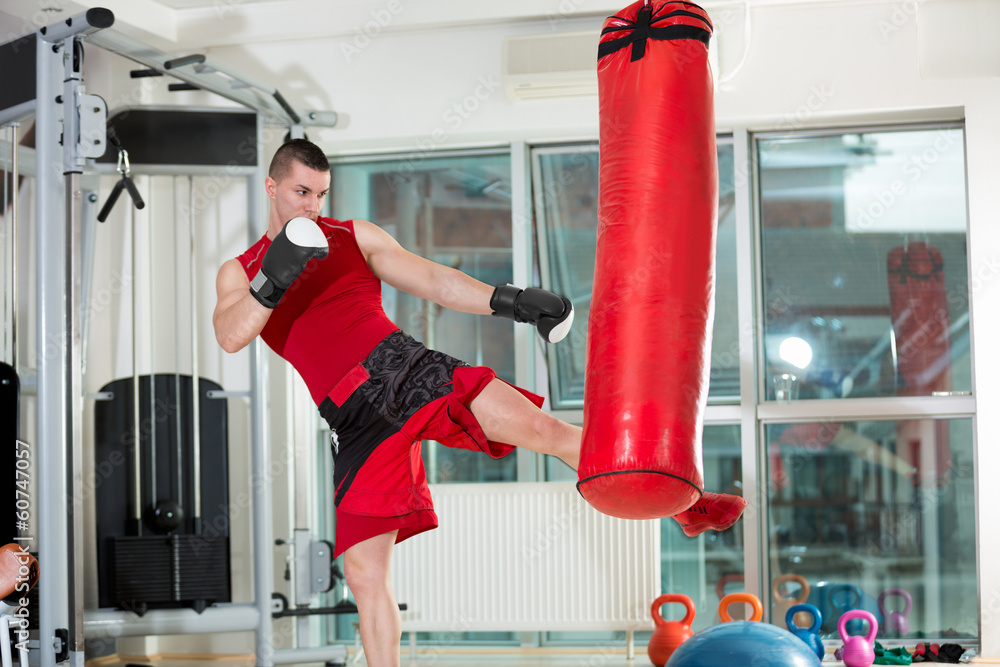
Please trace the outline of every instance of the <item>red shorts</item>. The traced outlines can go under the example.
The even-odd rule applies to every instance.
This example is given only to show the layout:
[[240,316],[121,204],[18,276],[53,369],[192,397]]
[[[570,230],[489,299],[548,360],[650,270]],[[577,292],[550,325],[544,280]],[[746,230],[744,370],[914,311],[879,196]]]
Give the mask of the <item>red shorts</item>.
[[[438,526],[421,456],[421,440],[434,440],[451,447],[480,451],[496,459],[511,453],[513,446],[488,440],[467,405],[497,376],[491,368],[469,366],[443,353],[432,351],[399,330],[389,336],[335,388],[320,406],[320,412],[335,432],[334,459],[335,500],[337,519],[335,557],[360,541],[398,529],[396,542]],[[540,408],[544,399],[528,391],[514,387]]]

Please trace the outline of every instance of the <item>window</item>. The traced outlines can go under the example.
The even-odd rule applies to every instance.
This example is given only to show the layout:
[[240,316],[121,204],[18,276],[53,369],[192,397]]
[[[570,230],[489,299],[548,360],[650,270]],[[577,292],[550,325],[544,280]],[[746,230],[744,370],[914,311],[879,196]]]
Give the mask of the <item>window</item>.
[[[355,158],[332,164],[330,216],[340,219],[366,219],[384,228],[408,250],[426,258],[460,270],[490,285],[512,281],[512,226],[510,157],[508,151],[479,152],[448,155],[434,154],[371,159]],[[508,320],[451,311],[383,285],[383,305],[390,320],[425,345],[467,362],[492,367],[501,378],[514,383],[514,324]],[[422,454],[429,483],[515,481],[517,472],[514,454],[495,461],[480,453],[446,447],[430,440],[422,444]],[[462,643],[517,644],[514,633],[418,633],[420,645]],[[353,639],[352,616],[331,616],[326,626],[329,638]],[[330,607],[339,600],[330,598]],[[326,481],[319,488],[330,487]]]
[[[792,600],[814,603],[823,614],[822,635],[836,638],[836,620],[848,609],[867,609],[880,621],[882,642],[908,643],[923,637],[967,644],[978,640],[978,621],[972,411],[941,397],[971,394],[964,132],[960,124],[813,134],[761,135],[755,143],[758,168],[762,339],[760,374],[762,456],[768,502],[766,527],[772,622],[784,626],[783,612]],[[895,622],[891,612],[908,613],[908,629]],[[880,414],[876,406],[887,398],[895,408]]]
[[[769,548],[774,588],[783,580],[798,583],[795,591],[780,595],[814,604],[823,613],[822,636],[837,637],[837,620],[847,609],[865,609],[876,615],[885,641],[904,637],[952,637],[959,644],[978,637],[972,425],[971,419],[842,422],[830,421],[767,425],[766,438],[769,444]],[[909,604],[907,628],[889,620],[892,611],[903,613]],[[772,617],[772,622],[782,626],[785,619]],[[917,462],[911,460],[917,446]]]
[[[743,590],[744,557],[743,552],[743,521],[726,532],[706,531],[694,539],[684,535],[679,524],[671,518],[661,520],[661,575],[663,591],[688,595],[699,609],[692,628],[697,631],[718,623],[714,613],[723,595]],[[704,476],[706,490],[742,495],[742,471],[740,447],[740,427],[736,425],[706,425],[703,436]],[[683,615],[683,608],[678,604],[669,618],[680,619]],[[664,606],[663,613],[670,611]]]
[[542,286],[570,299],[574,306],[575,322],[568,337],[557,345],[549,346],[550,388],[553,409],[581,408],[583,404],[587,330],[593,285],[596,245],[598,183],[598,155],[596,143],[568,147],[537,149],[533,152],[534,172],[534,192]]
[[[576,322],[569,338],[558,345],[549,347],[550,385],[553,409],[578,409],[583,407],[587,326],[591,294],[593,286],[598,218],[598,150],[595,143],[564,147],[538,148],[533,151],[535,207],[538,229],[542,286],[570,297],[576,311]],[[710,402],[723,402],[739,400],[739,353],[737,311],[734,165],[732,139],[721,136],[718,141],[718,152],[720,189],[717,253],[716,307],[711,360]]]
[[936,128],[758,139],[764,315],[765,394],[769,399],[846,398],[937,395],[971,391],[963,130],[951,126]]
[[[507,151],[443,156],[425,154],[388,159],[358,160],[332,164],[331,207],[333,218],[366,219],[383,227],[408,250],[431,260],[458,269],[490,285],[512,280],[510,157]],[[514,348],[513,323],[508,320],[456,312],[385,286],[382,299],[388,317],[410,335],[430,347],[474,365],[488,365],[507,381],[514,382]],[[427,441],[422,450],[429,482],[513,481],[516,477],[516,456],[496,460],[468,451],[449,448]]]
[[[596,143],[533,149],[533,182],[542,286],[570,297],[576,311],[576,324],[568,340],[548,348],[549,380],[553,409],[580,409],[583,405],[587,328],[596,250],[599,157]],[[667,517],[661,526],[662,590],[691,596],[698,609],[694,628],[701,629],[714,623],[714,611],[722,594],[742,590],[744,565],[742,526],[722,534],[711,531],[693,539],[684,536],[678,524]],[[709,393],[710,403],[731,403],[737,401],[740,393],[736,255],[737,251],[733,144],[729,137],[718,138],[720,184],[716,300]],[[705,488],[742,495],[741,441],[739,424],[707,423],[703,432]],[[546,457],[546,479],[576,479],[576,473],[552,457]],[[585,639],[577,632],[549,632],[546,643],[565,644],[598,639],[590,632]],[[623,639],[623,633],[603,633],[600,639]],[[679,604],[676,611],[664,606],[664,614],[681,613]],[[640,644],[648,638],[639,635]]]

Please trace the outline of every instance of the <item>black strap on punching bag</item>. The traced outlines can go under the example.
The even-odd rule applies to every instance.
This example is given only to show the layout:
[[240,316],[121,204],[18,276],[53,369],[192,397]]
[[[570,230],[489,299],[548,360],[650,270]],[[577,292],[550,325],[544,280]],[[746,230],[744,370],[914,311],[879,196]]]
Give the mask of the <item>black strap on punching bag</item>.
[[[607,27],[602,31],[602,35],[623,30],[629,32],[625,36],[600,43],[598,51],[598,59],[616,52],[628,46],[632,48],[630,62],[640,60],[645,54],[647,39],[662,40],[695,39],[708,45],[711,37],[711,25],[707,23],[703,17],[696,13],[682,10],[676,10],[657,15],[649,5],[640,9],[634,22],[616,16],[628,25]],[[656,28],[656,24],[676,16],[687,16],[706,23],[706,29],[684,24],[677,24]],[[664,9],[668,5],[663,5],[660,9]],[[688,3],[672,3],[683,5]]]

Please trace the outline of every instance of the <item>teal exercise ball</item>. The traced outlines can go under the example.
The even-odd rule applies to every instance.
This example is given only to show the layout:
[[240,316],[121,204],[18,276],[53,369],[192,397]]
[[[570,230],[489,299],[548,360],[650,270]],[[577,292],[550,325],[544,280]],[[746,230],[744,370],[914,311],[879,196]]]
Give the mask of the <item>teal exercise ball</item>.
[[786,630],[765,623],[746,621],[733,621],[714,626],[697,633],[679,646],[666,663],[666,667],[820,667],[820,660],[802,641]]

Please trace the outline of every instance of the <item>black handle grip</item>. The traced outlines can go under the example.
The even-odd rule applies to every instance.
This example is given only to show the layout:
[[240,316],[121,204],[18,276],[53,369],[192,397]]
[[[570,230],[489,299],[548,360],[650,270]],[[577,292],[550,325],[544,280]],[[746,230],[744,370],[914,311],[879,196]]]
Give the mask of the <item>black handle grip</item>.
[[145,204],[133,182],[128,176],[123,176],[122,182],[127,189],[137,209],[144,209]]
[[191,64],[202,63],[206,60],[205,56],[201,54],[193,54],[191,55],[185,56],[166,61],[164,66],[167,70]]
[[117,200],[122,190],[125,186],[123,181],[118,181],[112,190],[108,198],[97,217],[98,222],[104,223]]

